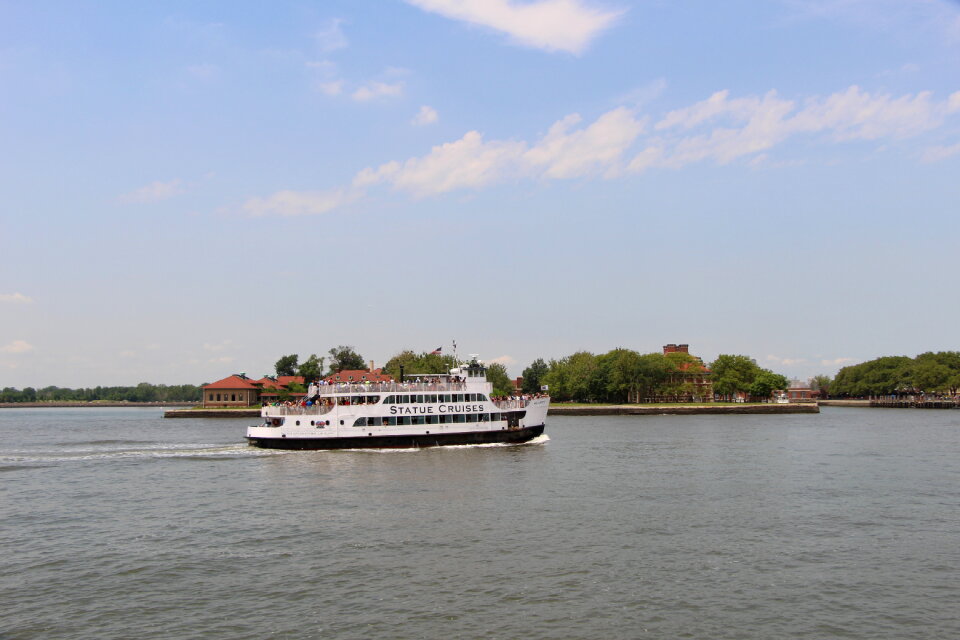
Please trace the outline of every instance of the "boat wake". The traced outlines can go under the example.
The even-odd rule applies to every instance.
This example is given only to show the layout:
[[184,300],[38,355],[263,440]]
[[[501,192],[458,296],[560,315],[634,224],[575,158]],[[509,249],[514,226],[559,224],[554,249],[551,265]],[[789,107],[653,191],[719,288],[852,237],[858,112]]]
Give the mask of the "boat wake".
[[550,439],[546,433],[527,441],[519,443],[490,443],[447,445],[442,445],[419,448],[415,447],[401,448],[370,448],[336,449],[314,451],[314,453],[361,452],[384,454],[418,453],[429,451],[443,451],[467,449],[506,448],[512,448],[546,444]]
[[109,445],[94,447],[88,446],[94,443],[84,443],[78,447],[50,450],[19,450],[0,452],[0,468],[7,470],[29,468],[57,463],[106,460],[162,459],[167,458],[220,459],[259,457],[288,454],[292,451],[253,448],[245,443],[220,444],[194,443],[142,443],[135,447],[121,445],[117,442]]

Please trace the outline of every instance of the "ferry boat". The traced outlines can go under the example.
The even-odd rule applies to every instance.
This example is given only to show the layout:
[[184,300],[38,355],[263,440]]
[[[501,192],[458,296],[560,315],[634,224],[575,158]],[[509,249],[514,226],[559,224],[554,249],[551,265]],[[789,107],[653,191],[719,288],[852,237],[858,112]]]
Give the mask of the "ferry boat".
[[399,382],[311,385],[307,395],[308,401],[292,406],[266,406],[261,409],[262,423],[248,428],[246,438],[251,446],[296,450],[366,448],[411,448],[452,445],[526,442],[543,434],[549,399],[547,395],[499,400],[491,400],[492,384],[486,378],[487,368],[473,355],[469,363],[452,369],[448,374],[418,374],[402,377]]

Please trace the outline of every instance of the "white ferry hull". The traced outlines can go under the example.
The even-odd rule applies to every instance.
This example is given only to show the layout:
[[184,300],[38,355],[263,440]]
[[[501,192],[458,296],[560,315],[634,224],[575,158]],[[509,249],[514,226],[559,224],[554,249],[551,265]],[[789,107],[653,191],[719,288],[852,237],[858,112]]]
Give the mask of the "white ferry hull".
[[302,450],[386,448],[418,448],[438,446],[526,442],[543,434],[550,399],[544,396],[491,399],[492,384],[484,378],[485,368],[475,361],[459,371],[464,378],[449,379],[442,374],[429,374],[411,381],[364,384],[336,384],[313,387],[310,403],[264,407],[261,413],[263,423],[248,428],[246,436],[250,445],[266,448]]
[[414,434],[394,434],[327,438],[295,437],[247,437],[249,444],[264,448],[299,450],[361,449],[372,448],[422,448],[438,446],[485,444],[498,443],[518,444],[529,441],[543,434],[546,425],[491,431],[479,431],[452,433]]

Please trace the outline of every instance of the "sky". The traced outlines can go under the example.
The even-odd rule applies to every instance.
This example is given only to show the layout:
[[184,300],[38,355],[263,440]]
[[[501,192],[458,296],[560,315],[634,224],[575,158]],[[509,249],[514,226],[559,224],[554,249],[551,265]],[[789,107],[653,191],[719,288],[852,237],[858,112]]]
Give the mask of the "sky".
[[517,375],[534,360],[623,347],[646,353],[679,342],[709,362],[722,353],[745,354],[778,373],[802,379],[877,357],[959,349],[960,296],[956,294],[960,200],[960,3],[948,0],[489,0],[105,1],[0,1],[0,387],[206,383],[240,371],[259,378],[284,354],[320,354],[346,344],[379,366],[401,350],[476,353]]

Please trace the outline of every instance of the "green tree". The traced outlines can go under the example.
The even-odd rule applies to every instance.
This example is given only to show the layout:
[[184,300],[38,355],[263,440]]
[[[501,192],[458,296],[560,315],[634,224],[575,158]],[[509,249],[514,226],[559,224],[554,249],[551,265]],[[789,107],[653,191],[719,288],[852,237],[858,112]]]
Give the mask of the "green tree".
[[399,379],[401,364],[406,375],[419,374],[447,373],[456,366],[456,361],[452,355],[442,355],[423,352],[418,355],[411,350],[404,350],[391,358],[383,367],[383,371],[395,379]]
[[721,354],[710,365],[712,375],[714,392],[729,400],[735,394],[739,392],[747,392],[756,375],[759,368],[753,359],[744,355],[737,355]]
[[320,379],[323,375],[325,357],[319,357],[315,354],[311,354],[304,362],[299,365],[298,370],[298,375],[303,377],[305,381],[309,382]]
[[152,402],[157,400],[157,388],[150,384],[145,382],[137,385],[137,386],[132,392],[129,398],[131,401],[142,402]]
[[599,370],[599,376],[602,381],[602,392],[599,400],[622,403],[626,401],[629,392],[633,390],[637,376],[639,356],[635,351],[623,348],[618,348],[597,357],[597,362]]
[[567,401],[572,398],[568,383],[570,375],[568,364],[570,358],[562,358],[560,359],[551,359],[548,365],[548,371],[542,378],[543,383],[549,387],[549,392],[552,398],[558,401]]
[[451,355],[445,355],[429,353],[421,353],[412,364],[412,368],[407,371],[411,373],[427,373],[434,374],[447,373],[453,368],[457,366],[455,358]]
[[912,387],[917,390],[928,393],[936,393],[948,390],[950,380],[954,374],[949,367],[939,363],[935,358],[918,356],[917,360],[913,365],[910,377]]
[[542,381],[549,368],[546,362],[542,358],[538,358],[522,372],[522,390],[526,393],[538,393],[541,389]]
[[298,354],[292,354],[281,357],[275,364],[276,376],[292,376],[297,375],[298,359]]
[[414,369],[418,356],[411,350],[405,350],[391,357],[383,366],[383,372],[391,376],[396,380],[399,380],[401,367],[402,365],[405,373],[415,373]]
[[5,387],[0,394],[0,402],[12,403],[21,401],[21,393],[18,389],[11,387]]
[[818,374],[812,378],[810,382],[812,390],[816,390],[820,391],[821,397],[825,398],[829,396],[829,395],[833,380],[827,375],[823,374]]
[[661,389],[666,382],[672,370],[672,366],[662,353],[656,352],[639,356],[639,375],[636,383],[640,399],[666,394],[661,392]]
[[757,374],[749,386],[748,390],[751,396],[758,399],[768,399],[776,389],[784,390],[788,387],[789,382],[785,376],[771,372],[762,368]]
[[331,374],[346,370],[365,370],[367,367],[363,357],[355,351],[353,347],[342,345],[330,349],[328,353],[330,357],[330,368],[329,370]]
[[887,395],[902,392],[910,392],[914,386],[911,380],[914,360],[905,356],[885,356],[863,363],[841,368],[834,379],[830,395],[859,397],[875,395]]
[[603,392],[602,378],[597,358],[594,354],[584,351],[570,355],[567,362],[568,374],[566,383],[571,399],[580,402],[594,402]]
[[504,365],[497,363],[492,363],[487,366],[486,379],[493,384],[493,394],[497,396],[510,396],[513,392],[513,383],[508,374]]

